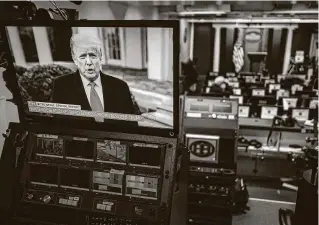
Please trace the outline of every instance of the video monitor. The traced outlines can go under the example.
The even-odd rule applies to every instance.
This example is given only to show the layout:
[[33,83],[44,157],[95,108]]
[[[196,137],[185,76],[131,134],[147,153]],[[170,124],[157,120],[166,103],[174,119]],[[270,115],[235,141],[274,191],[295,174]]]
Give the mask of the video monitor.
[[244,104],[244,97],[239,95],[230,95],[229,98],[232,99],[238,99],[238,102],[240,105]]
[[65,140],[65,157],[68,159],[82,160],[89,161],[93,161],[94,159],[94,144],[92,141],[82,140]]
[[318,108],[318,99],[313,99],[309,101],[309,109],[314,109]]
[[129,146],[129,165],[134,166],[146,167],[155,168],[160,168],[162,159],[162,149],[160,145],[150,144],[139,143],[135,143]]
[[63,140],[58,138],[58,136],[54,135],[46,135],[38,134],[37,137],[37,141],[35,153],[36,156],[51,157],[59,158],[63,158]]
[[58,169],[59,168],[50,166],[38,164],[30,164],[30,180],[31,184],[39,185],[52,186],[58,186]]
[[80,190],[89,190],[90,186],[90,171],[88,170],[83,170],[75,168],[60,168],[60,187],[65,188],[75,189]]
[[125,195],[128,196],[141,198],[158,200],[159,195],[158,197],[159,182],[159,178],[155,176],[143,175],[137,175],[129,174],[131,175],[126,175],[126,190]]
[[278,91],[277,89],[276,96],[277,101],[278,100],[283,97],[289,97],[290,95],[290,91],[289,90],[279,89]]
[[233,88],[233,94],[236,95],[241,95],[242,93],[242,89],[238,88]]
[[[9,72],[15,87],[13,91],[19,94],[19,112],[24,119],[39,121],[54,124],[58,122],[62,125],[70,124],[81,127],[103,130],[111,130],[129,127],[135,133],[149,133],[153,130],[158,135],[173,137],[177,136],[179,127],[178,123],[179,107],[178,95],[179,59],[179,22],[170,20],[160,21],[150,21],[111,20],[107,21],[52,21],[48,22],[34,21],[18,21],[5,24],[7,48],[11,59]],[[166,109],[165,116],[169,115],[172,125],[168,126],[160,121],[161,107]],[[109,126],[113,123],[117,126]]]
[[266,93],[265,89],[252,89],[252,93],[251,91],[252,96],[265,96]]
[[113,164],[126,164],[127,146],[127,144],[119,141],[106,140],[102,141],[98,141],[97,144],[97,152],[96,161],[99,162],[106,162],[104,163],[110,162]]
[[298,98],[289,98],[283,97],[281,101],[282,101],[283,110],[287,111],[288,110],[291,108],[296,108],[298,105]]
[[92,188],[94,192],[106,193],[122,195],[124,176],[124,170],[120,170],[110,169],[112,170],[104,171],[93,171],[92,184],[93,184]]
[[261,114],[260,118],[263,119],[272,119],[278,115],[278,107],[274,106],[262,106],[261,109]]
[[303,122],[309,119],[309,114],[310,110],[308,109],[292,109],[292,117],[299,121],[303,121]]
[[250,106],[239,105],[238,116],[241,118],[249,118],[250,114]]
[[271,94],[278,92],[276,91],[278,90],[282,87],[280,86],[282,85],[278,84],[271,83],[267,85],[268,87],[268,93]]

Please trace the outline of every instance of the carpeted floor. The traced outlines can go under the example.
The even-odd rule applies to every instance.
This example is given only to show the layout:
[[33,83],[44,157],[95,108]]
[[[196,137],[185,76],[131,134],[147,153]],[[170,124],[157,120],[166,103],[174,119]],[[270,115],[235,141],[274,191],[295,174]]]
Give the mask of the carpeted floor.
[[233,217],[233,225],[279,225],[279,223],[278,212],[280,208],[285,208],[294,210],[295,206],[291,204],[287,204],[275,202],[266,202],[262,201],[250,200],[248,205],[252,208],[251,209],[247,214],[237,215]]
[[238,215],[233,216],[233,225],[279,225],[278,212],[280,208],[285,208],[294,210],[297,193],[292,191],[286,190],[281,190],[279,193],[276,189],[263,187],[251,186],[250,187],[248,183],[248,189],[250,197],[249,203],[250,209],[246,214]]

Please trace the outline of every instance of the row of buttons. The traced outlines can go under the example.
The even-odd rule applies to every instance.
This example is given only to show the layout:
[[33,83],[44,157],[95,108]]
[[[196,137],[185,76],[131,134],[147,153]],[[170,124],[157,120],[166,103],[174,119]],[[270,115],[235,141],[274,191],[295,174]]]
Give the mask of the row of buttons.
[[73,206],[77,206],[78,202],[78,201],[64,199],[60,198],[59,200],[59,204],[68,205]]

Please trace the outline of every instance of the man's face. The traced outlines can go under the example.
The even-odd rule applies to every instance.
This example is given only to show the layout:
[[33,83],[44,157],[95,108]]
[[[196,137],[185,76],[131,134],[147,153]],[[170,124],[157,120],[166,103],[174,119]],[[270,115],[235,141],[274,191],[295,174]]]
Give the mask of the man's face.
[[99,75],[101,67],[101,53],[95,48],[88,48],[74,47],[73,52],[73,59],[81,75],[92,81],[94,81]]

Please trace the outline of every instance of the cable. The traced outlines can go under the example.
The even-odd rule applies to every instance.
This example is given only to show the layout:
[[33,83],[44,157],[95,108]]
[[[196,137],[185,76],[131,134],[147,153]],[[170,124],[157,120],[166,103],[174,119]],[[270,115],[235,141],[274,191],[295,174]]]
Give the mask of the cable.
[[55,2],[55,0],[49,0],[55,7],[56,9],[59,13],[61,17],[65,20],[67,20],[67,17],[65,15],[57,5]]

